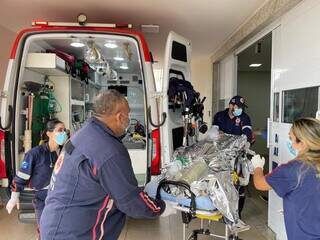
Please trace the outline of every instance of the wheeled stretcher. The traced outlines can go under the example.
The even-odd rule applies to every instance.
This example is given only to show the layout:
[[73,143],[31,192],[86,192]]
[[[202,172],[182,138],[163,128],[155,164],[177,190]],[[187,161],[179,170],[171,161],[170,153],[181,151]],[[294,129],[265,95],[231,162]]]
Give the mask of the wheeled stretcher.
[[[223,239],[230,240],[228,239],[237,240],[238,238],[238,233],[249,230],[251,226],[245,225],[240,219],[241,223],[239,224],[233,224],[225,218],[221,212],[216,209],[197,209],[197,205],[196,196],[191,190],[190,185],[184,182],[174,181],[163,179],[159,184],[157,189],[156,198],[158,199],[162,199],[161,195],[161,191],[165,189],[169,186],[176,186],[185,189],[185,195],[189,197],[190,201],[190,205],[188,206],[183,205],[176,202],[171,202],[173,206],[177,211],[181,212],[183,227],[183,240],[197,240],[199,235],[204,235],[211,236],[215,238]],[[218,221],[223,223],[225,226],[223,235],[215,233],[214,229],[204,228],[205,222],[210,226],[212,222],[218,222]],[[187,235],[187,228],[190,222],[195,219],[200,219],[200,228],[194,229]],[[205,208],[202,204],[201,208]]]

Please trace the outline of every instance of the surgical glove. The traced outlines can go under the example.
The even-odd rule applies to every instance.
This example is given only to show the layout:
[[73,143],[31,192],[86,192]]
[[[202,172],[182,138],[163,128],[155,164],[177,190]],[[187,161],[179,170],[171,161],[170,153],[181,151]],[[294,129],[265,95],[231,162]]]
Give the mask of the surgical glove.
[[15,206],[17,206],[17,209],[19,209],[19,200],[20,192],[12,192],[11,195],[11,197],[9,201],[7,202],[6,209],[7,210],[10,215],[12,211]]
[[165,217],[176,214],[177,212],[177,210],[173,207],[173,203],[170,202],[165,200],[166,207],[164,211],[161,215],[161,217]]
[[148,183],[146,185],[144,189],[144,190],[148,195],[149,196],[153,198],[157,197],[156,196],[157,190],[159,183],[158,181],[154,180],[152,181],[151,181]]
[[215,125],[213,126],[212,126],[210,130],[209,130],[207,134],[207,138],[210,140],[218,140],[220,136],[219,129],[219,127]]
[[260,156],[259,154],[255,155],[251,160],[252,164],[254,168],[254,169],[259,168],[263,169],[265,162],[265,158]]

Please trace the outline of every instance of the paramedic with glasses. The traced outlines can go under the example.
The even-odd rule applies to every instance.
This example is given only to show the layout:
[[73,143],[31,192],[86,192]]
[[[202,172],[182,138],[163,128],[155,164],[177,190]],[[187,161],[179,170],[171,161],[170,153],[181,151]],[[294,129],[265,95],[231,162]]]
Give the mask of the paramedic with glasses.
[[158,217],[165,209],[165,203],[161,200],[152,199],[139,187],[132,168],[131,161],[128,151],[120,139],[125,133],[129,123],[129,108],[127,100],[117,90],[104,90],[94,100],[94,116],[87,121],[86,125],[73,135],[65,145],[63,152],[58,160],[53,174],[50,188],[40,223],[41,238],[46,240],[73,239],[81,240],[94,239],[103,239],[114,240],[118,238],[125,223],[126,215],[136,218],[145,218],[152,219]]
[[290,141],[287,146],[290,152],[294,151],[296,156],[293,160],[281,165],[265,176],[263,173],[263,167],[266,160],[258,155],[254,156],[251,160],[254,166],[254,185],[258,190],[265,191],[273,189],[283,200],[284,219],[288,240],[316,240],[320,239],[320,152],[320,121],[312,118],[300,118],[294,122],[289,134]]
[[45,204],[48,188],[55,163],[58,157],[58,153],[60,146],[64,144],[67,139],[67,135],[64,124],[60,121],[55,119],[47,122],[45,130],[42,137],[44,141],[44,143],[29,150],[25,155],[20,168],[12,182],[11,189],[12,190],[11,197],[6,206],[7,211],[10,214],[16,205],[19,210],[19,200],[20,192],[23,191],[26,186],[30,187],[35,190],[35,196],[33,200],[38,226],[39,224],[41,215]]

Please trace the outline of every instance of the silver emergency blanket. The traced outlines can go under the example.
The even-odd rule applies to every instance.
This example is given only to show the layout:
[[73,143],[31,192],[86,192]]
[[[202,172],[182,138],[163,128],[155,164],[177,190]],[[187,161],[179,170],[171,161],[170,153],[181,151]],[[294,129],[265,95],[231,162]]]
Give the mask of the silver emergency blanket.
[[239,218],[238,211],[238,206],[239,196],[237,191],[232,182],[230,175],[231,175],[230,171],[221,171],[223,172],[218,172],[207,177],[208,185],[208,193],[212,201],[215,206],[226,218],[232,222],[237,222]]
[[[239,195],[237,190],[234,185],[232,174],[239,173],[238,184],[244,186],[248,184],[252,169],[251,161],[247,159],[247,154],[255,155],[248,147],[246,136],[239,136],[224,134],[214,141],[207,139],[194,144],[191,146],[178,148],[174,153],[170,162],[163,170],[162,176],[169,180],[182,181],[187,182],[190,186],[192,191],[197,197],[202,196],[209,196],[215,207],[232,223],[237,223],[239,219],[238,212],[238,205]],[[173,185],[170,189],[170,193],[178,198],[185,197],[185,191]]]

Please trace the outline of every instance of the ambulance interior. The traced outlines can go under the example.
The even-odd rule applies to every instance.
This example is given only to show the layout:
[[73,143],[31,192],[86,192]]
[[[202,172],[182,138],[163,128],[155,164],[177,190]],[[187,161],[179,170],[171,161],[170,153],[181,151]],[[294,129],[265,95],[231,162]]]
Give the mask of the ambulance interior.
[[[19,143],[15,146],[20,158],[16,160],[16,167],[23,157],[23,153],[40,143],[41,133],[45,129],[45,124],[49,119],[56,118],[64,122],[66,129],[70,130],[71,135],[78,130],[93,113],[93,105],[94,97],[103,89],[116,89],[127,98],[130,109],[130,125],[123,141],[126,147],[130,150],[141,152],[146,152],[145,95],[142,68],[137,41],[133,38],[113,35],[63,34],[38,34],[28,38],[25,44],[19,78],[19,82],[17,94],[17,105],[20,109],[16,109],[17,117],[16,126]],[[142,168],[139,172],[144,172],[146,168],[146,162]],[[147,161],[145,156],[142,161]]]

